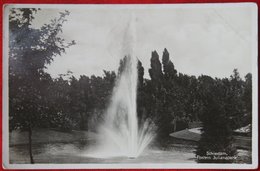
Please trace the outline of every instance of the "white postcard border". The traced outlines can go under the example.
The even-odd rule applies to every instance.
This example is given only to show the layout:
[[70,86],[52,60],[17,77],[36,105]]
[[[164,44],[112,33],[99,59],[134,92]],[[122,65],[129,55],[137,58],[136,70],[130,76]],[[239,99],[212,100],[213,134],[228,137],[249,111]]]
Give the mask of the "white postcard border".
[[[258,168],[258,58],[258,19],[258,11],[257,4],[253,3],[206,3],[201,4],[135,4],[137,5],[129,4],[103,4],[98,5],[92,4],[21,4],[7,4],[3,6],[3,71],[3,84],[2,94],[3,92],[2,103],[3,107],[2,112],[2,123],[3,127],[2,132],[2,148],[3,168],[8,169],[131,169],[201,169],[254,169]],[[170,163],[156,164],[151,163],[133,164],[93,164],[81,164],[83,163],[75,164],[9,164],[9,136],[8,101],[8,55],[8,13],[10,8],[51,8],[55,9],[66,8],[82,8],[86,9],[91,8],[121,8],[133,9],[152,8],[160,8],[164,9],[171,8],[208,8],[212,7],[216,8],[241,7],[245,7],[245,5],[252,8],[252,48],[252,103],[253,101],[252,116],[252,164],[204,164],[198,163],[194,164],[180,163],[174,164]]]

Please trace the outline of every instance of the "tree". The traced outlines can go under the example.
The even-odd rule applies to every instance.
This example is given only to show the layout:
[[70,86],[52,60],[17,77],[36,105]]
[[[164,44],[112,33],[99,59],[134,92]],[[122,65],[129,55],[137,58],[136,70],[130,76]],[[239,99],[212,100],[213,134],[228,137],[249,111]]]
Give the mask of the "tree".
[[9,114],[10,130],[19,129],[28,131],[29,151],[30,159],[31,163],[34,163],[32,152],[32,141],[31,139],[33,127],[39,126],[45,117],[46,101],[44,91],[47,87],[43,86],[45,81],[51,77],[45,72],[46,64],[50,64],[54,57],[61,54],[66,51],[64,50],[75,43],[74,41],[66,43],[59,35],[62,31],[62,26],[66,19],[65,19],[69,12],[67,11],[60,13],[60,17],[53,20],[48,24],[44,24],[40,29],[36,29],[31,26],[34,16],[38,9],[27,8],[19,9],[10,9],[9,22],[9,77],[10,97],[9,104],[10,112]]
[[145,107],[145,97],[146,95],[144,91],[144,69],[140,60],[138,60],[137,67],[138,77],[137,94],[137,113],[139,124],[140,125],[147,119],[147,115]]
[[252,75],[253,74],[249,73],[245,76],[245,90],[243,95],[243,99],[245,103],[245,105],[247,112],[252,113]]
[[144,77],[143,79],[144,75],[144,69],[142,65],[142,63],[139,59],[137,64],[138,78],[138,88],[142,88],[144,83]]
[[[162,143],[165,138],[168,138],[169,134],[171,131],[171,122],[173,118],[168,107],[171,102],[167,101],[167,105],[165,100],[170,100],[167,95],[167,90],[165,86],[165,82],[164,75],[162,71],[162,67],[161,62],[160,62],[158,53],[155,51],[153,51],[151,57],[151,67],[149,70],[149,74],[151,78],[151,81],[147,81],[147,87],[149,90],[149,96],[150,105],[152,106],[150,110],[149,111],[151,114],[154,121],[158,128],[157,131],[157,136]],[[167,56],[166,52],[166,50],[164,54],[165,55]]]
[[252,75],[253,74],[249,73],[245,76],[245,79],[244,91],[242,99],[244,101],[246,114],[245,115],[245,124],[252,124]]
[[51,128],[55,128],[64,131],[70,131],[74,124],[72,119],[71,118],[71,113],[70,106],[71,108],[70,99],[70,86],[69,81],[63,78],[63,76],[68,76],[66,75],[60,75],[60,77],[53,80],[53,82],[47,86],[49,90],[46,94],[47,97],[49,102],[47,106],[49,107],[48,118],[48,122],[50,122],[50,126]]
[[88,89],[89,89],[90,85],[89,84],[89,78],[84,76],[80,76],[79,80],[72,76],[69,81],[70,85],[69,97],[70,101],[70,118],[76,122],[79,127],[79,129],[83,130],[86,129],[85,115],[87,108],[85,99],[87,98],[85,94],[85,88]]
[[169,54],[169,53],[166,48],[165,48],[163,52],[162,60],[163,68],[164,76],[165,80],[169,81],[174,79],[177,75],[177,71],[174,66],[174,65],[170,59]]
[[238,73],[237,69],[234,69],[233,73],[230,77],[229,81],[225,81],[225,84],[228,89],[227,90],[227,95],[225,101],[227,105],[226,106],[226,110],[229,116],[230,121],[231,123],[232,129],[236,129],[241,127],[244,126],[243,123],[243,116],[245,113],[245,106],[244,102],[242,98],[244,89],[243,81],[240,77],[239,72]]
[[104,74],[102,78],[100,77],[91,77],[92,93],[94,97],[93,103],[94,101],[94,106],[93,117],[97,119],[97,121],[103,120],[104,118],[104,112],[107,108],[110,102],[111,97],[113,92],[113,89],[115,85],[116,79],[116,75],[114,71],[105,71],[104,69]]
[[163,104],[163,109],[162,117],[165,129],[163,130],[167,135],[176,130],[177,122],[179,113],[178,110],[180,106],[181,108],[181,104],[179,104],[176,97],[179,95],[180,91],[177,90],[181,90],[180,89],[177,84],[176,80],[177,76],[177,71],[174,67],[173,63],[170,59],[169,53],[165,47],[162,57],[163,73],[163,87],[162,92],[163,98],[162,96]]
[[149,73],[151,80],[154,85],[154,87],[158,90],[160,89],[162,84],[163,78],[162,68],[158,53],[155,51],[153,51],[151,57],[151,68],[149,69]]
[[[198,78],[199,84],[200,98],[204,105],[203,115],[201,116],[201,120],[203,124],[201,138],[198,143],[198,146],[196,151],[196,155],[201,156],[209,156],[206,154],[210,152],[215,153],[224,153],[228,156],[233,156],[236,154],[236,150],[233,144],[232,130],[230,126],[228,115],[225,109],[225,102],[224,97],[225,99],[226,87],[220,79],[215,80],[210,77],[206,76],[201,76]],[[209,162],[218,163],[225,163],[232,162],[232,160],[225,160],[203,159],[198,158],[198,162],[205,163],[211,163]],[[219,155],[215,155],[216,157]]]

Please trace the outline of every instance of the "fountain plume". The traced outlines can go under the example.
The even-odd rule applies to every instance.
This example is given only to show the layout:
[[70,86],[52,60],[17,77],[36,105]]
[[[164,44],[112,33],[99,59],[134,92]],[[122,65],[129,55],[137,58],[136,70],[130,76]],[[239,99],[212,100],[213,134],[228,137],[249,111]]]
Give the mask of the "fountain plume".
[[144,122],[140,128],[138,127],[137,108],[137,83],[138,79],[137,64],[137,58],[135,53],[136,37],[136,33],[135,18],[133,14],[126,30],[122,44],[123,46],[122,50],[126,60],[124,67],[117,80],[116,85],[114,88],[113,93],[110,104],[105,114],[105,118],[99,129],[98,134],[99,140],[96,148],[92,148],[91,157],[97,157],[102,158],[120,156],[125,156],[131,158],[135,158],[139,156],[145,149],[153,139],[153,134],[150,127],[148,122]]

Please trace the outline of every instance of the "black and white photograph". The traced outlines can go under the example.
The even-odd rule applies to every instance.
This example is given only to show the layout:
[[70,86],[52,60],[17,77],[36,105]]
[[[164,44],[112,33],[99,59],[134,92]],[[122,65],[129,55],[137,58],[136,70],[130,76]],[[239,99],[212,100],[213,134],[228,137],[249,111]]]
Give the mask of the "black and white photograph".
[[8,169],[75,168],[212,168],[218,169],[243,168],[256,168],[258,164],[258,140],[257,45],[257,5],[253,3],[220,3],[218,4],[195,4],[97,5],[56,5],[12,4],[4,6],[3,107],[3,166]]

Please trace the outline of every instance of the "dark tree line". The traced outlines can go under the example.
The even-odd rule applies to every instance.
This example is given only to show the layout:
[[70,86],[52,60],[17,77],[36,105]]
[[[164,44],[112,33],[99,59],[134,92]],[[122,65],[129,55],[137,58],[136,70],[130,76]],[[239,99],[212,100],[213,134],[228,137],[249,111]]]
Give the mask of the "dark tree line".
[[114,72],[103,71],[105,72],[103,77],[90,76],[92,77],[82,76],[78,79],[71,75],[72,73],[68,74],[70,75],[70,79],[64,79],[62,75],[58,78],[50,80],[49,90],[47,95],[49,100],[49,107],[48,116],[52,118],[48,120],[49,124],[44,125],[51,128],[56,128],[65,131],[69,131],[73,129],[82,130],[88,130],[89,126],[88,124],[90,119],[93,119],[97,121],[102,118],[102,114],[106,107],[108,103],[112,90],[116,76]]
[[[171,132],[188,128],[188,124],[194,121],[199,121],[203,123],[201,139],[198,144],[196,155],[203,156],[207,156],[207,152],[224,152],[229,156],[233,156],[237,153],[233,141],[233,132],[234,130],[252,123],[252,76],[250,72],[246,75],[244,80],[241,78],[236,68],[233,73],[229,78],[214,78],[204,75],[197,77],[184,74],[178,73],[169,57],[168,49],[164,49],[161,62],[156,51],[152,52],[151,59],[151,65],[149,72],[151,80],[145,79],[141,88],[138,92],[139,97],[139,101],[145,103],[140,103],[138,107],[145,109],[138,111],[145,113],[147,117],[152,119],[157,127],[157,136],[158,140],[163,141],[168,138]],[[199,160],[199,162],[232,162],[232,160]]]
[[[92,75],[91,77],[83,75],[76,79],[71,71],[57,78],[52,78],[46,71],[46,65],[51,63],[56,55],[62,55],[66,49],[75,44],[74,41],[68,42],[59,36],[62,31],[63,24],[66,20],[66,16],[69,15],[69,11],[62,12],[59,17],[44,25],[39,29],[32,28],[31,24],[34,18],[33,16],[40,9],[14,9],[10,11],[9,22],[9,45],[10,49],[9,56],[9,127],[10,131],[17,129],[19,130],[28,131],[29,149],[31,163],[34,163],[31,145],[32,128],[55,128],[64,131],[69,131],[74,129],[81,130],[90,130],[95,131],[95,127],[98,122],[102,121],[104,112],[109,103],[116,80],[120,75],[127,61],[127,57],[123,58],[120,63],[117,73],[114,71],[104,71],[103,77]],[[204,155],[208,150],[215,151],[221,150],[225,151],[229,154],[234,154],[235,150],[232,146],[232,132],[233,130],[251,123],[252,115],[252,74],[247,74],[244,80],[239,76],[239,72],[235,69],[232,75],[228,78],[219,79],[204,75],[198,77],[186,75],[177,71],[173,63],[170,59],[170,55],[166,48],[164,49],[161,60],[157,51],[152,51],[149,72],[150,79],[144,78],[144,69],[140,60],[138,60],[138,77],[137,108],[139,124],[148,119],[153,122],[157,129],[157,137],[162,141],[168,138],[170,133],[176,131],[187,128],[189,123],[195,121],[201,121],[203,124],[203,134],[198,146],[197,155]]]

